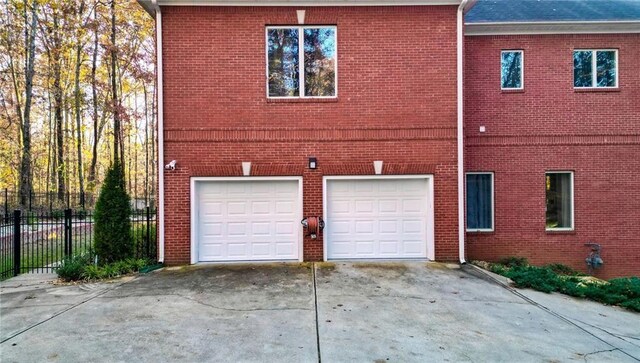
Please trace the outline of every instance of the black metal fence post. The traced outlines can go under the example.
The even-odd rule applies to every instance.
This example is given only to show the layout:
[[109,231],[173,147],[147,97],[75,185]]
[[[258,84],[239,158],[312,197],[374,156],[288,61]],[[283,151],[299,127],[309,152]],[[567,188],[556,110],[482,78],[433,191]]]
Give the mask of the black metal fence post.
[[70,257],[72,254],[72,209],[65,209],[64,214],[64,235],[65,247],[64,249],[65,253],[65,257]]
[[146,246],[146,258],[149,258],[150,252],[150,208],[147,204],[146,211],[146,236],[145,240]]
[[21,263],[21,210],[14,210],[14,234],[13,238],[14,248],[13,247],[14,253],[14,259],[13,263],[14,271],[14,276],[20,275]]

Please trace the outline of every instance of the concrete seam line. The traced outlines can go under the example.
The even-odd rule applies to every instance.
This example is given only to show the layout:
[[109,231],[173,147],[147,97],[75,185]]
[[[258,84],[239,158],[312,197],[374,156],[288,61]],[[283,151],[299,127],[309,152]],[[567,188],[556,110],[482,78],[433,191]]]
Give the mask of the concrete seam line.
[[316,339],[317,347],[318,363],[321,363],[320,336],[319,333],[319,325],[318,306],[317,295],[316,272],[316,265],[315,261],[312,265],[312,275],[314,295],[315,317]]
[[530,304],[556,317],[577,328],[585,333],[589,335],[620,352],[633,359],[640,362],[640,359],[626,352],[622,348],[617,347],[594,334],[579,325],[568,318],[558,313],[553,311],[547,307],[537,302],[521,293],[514,288],[510,286],[505,284],[501,281],[492,276],[482,269],[480,267],[469,264],[469,265],[474,267],[490,279],[494,281],[507,290],[513,294],[524,300]]
[[56,313],[48,318],[44,320],[34,324],[0,341],[0,345],[28,331],[49,321],[63,314],[68,311],[73,309],[102,295],[128,282],[136,280],[132,278],[132,280],[119,283],[111,288],[103,291],[94,295],[89,298],[84,300],[61,311]]

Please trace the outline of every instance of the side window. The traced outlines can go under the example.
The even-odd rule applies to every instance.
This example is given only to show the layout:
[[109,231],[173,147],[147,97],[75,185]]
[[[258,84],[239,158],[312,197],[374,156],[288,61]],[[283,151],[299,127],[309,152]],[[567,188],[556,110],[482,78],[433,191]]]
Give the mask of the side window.
[[296,26],[294,27],[267,27],[266,31],[267,47],[267,95],[272,98],[337,97],[337,59],[336,26]]
[[573,172],[547,172],[545,181],[546,183],[546,230],[572,230],[574,218],[573,193]]
[[573,52],[574,72],[574,88],[614,88],[618,87],[617,61],[617,50],[576,50]]
[[506,50],[501,52],[501,89],[524,89],[523,68],[523,50]]
[[493,173],[466,173],[467,207],[467,231],[494,231],[494,196]]

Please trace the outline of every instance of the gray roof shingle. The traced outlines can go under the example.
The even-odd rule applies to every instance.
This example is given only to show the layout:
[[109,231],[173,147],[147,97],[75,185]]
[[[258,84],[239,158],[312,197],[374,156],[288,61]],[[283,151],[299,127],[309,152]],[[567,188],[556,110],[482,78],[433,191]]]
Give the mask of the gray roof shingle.
[[534,22],[591,21],[640,21],[640,0],[479,0],[464,17],[467,24],[482,23]]

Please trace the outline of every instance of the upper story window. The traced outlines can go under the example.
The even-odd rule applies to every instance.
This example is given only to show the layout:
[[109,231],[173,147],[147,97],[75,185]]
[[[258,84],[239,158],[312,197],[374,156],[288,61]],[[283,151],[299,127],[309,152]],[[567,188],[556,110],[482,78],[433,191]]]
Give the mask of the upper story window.
[[501,52],[501,89],[523,89],[523,50],[507,50]]
[[617,50],[575,50],[573,53],[574,67],[574,88],[614,88],[618,86],[617,65]]
[[266,28],[267,47],[267,93],[269,98],[326,98],[337,97],[337,59],[336,26],[280,26]]

